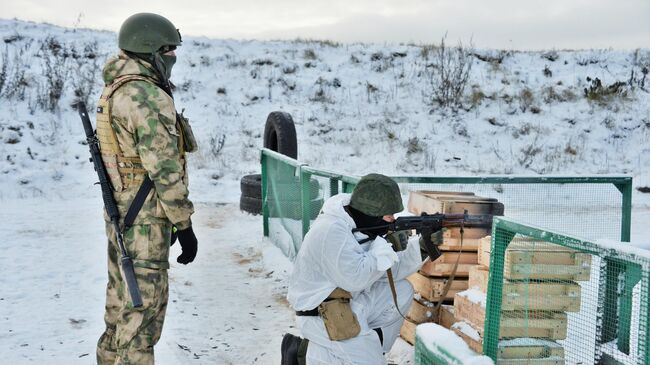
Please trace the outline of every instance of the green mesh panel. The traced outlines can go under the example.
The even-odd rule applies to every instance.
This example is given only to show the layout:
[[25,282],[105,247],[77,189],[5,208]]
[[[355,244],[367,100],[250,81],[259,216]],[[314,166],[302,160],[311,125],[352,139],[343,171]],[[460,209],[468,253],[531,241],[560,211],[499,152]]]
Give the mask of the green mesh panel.
[[[490,272],[483,339],[484,353],[501,363],[512,361],[504,356],[503,346],[527,345],[535,355],[529,357],[550,364],[649,364],[647,341],[648,296],[650,260],[642,255],[635,255],[633,251],[600,246],[588,241],[514,222],[508,219],[497,219],[494,224],[490,254]],[[535,351],[535,345],[546,343],[545,351]]]

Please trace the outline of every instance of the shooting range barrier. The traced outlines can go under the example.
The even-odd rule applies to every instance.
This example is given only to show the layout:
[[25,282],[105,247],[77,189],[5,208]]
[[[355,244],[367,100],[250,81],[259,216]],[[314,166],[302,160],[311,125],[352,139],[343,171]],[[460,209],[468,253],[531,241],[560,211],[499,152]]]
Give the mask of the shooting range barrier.
[[[632,178],[627,176],[558,177],[538,176],[437,177],[423,176],[393,176],[406,200],[411,191],[432,191],[471,192],[483,197],[495,198],[504,205],[506,219],[496,219],[489,247],[481,253],[489,257],[490,268],[479,274],[490,276],[483,282],[488,293],[484,300],[484,323],[476,346],[482,346],[485,354],[496,360],[504,340],[513,339],[510,345],[527,344],[527,348],[506,351],[511,358],[527,351],[526,357],[537,356],[536,360],[517,362],[502,358],[500,364],[593,364],[600,360],[602,364],[648,364],[646,326],[648,314],[648,268],[646,260],[619,250],[619,246],[607,248],[589,242],[630,241]],[[262,184],[262,203],[264,234],[293,261],[303,239],[326,199],[341,192],[350,193],[361,177],[315,168],[264,148],[261,152]],[[554,262],[544,262],[540,249],[564,265],[556,276],[539,273]],[[476,304],[478,294],[466,296],[468,305]],[[541,229],[515,223],[509,219],[533,223]],[[516,255],[506,254],[506,247],[519,250]],[[416,345],[416,356],[425,347]],[[558,355],[560,351],[554,343],[562,348],[563,358]],[[558,298],[569,302],[557,305]],[[554,232],[570,232],[567,236]],[[553,293],[563,293],[554,299]],[[579,241],[572,236],[585,237]]]

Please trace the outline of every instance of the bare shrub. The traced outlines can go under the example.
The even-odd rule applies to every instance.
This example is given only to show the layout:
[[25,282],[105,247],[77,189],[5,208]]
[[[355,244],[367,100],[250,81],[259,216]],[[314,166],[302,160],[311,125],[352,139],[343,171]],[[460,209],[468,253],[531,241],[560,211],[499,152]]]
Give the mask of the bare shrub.
[[586,88],[584,88],[584,96],[590,101],[596,102],[601,105],[606,105],[617,98],[624,98],[628,96],[628,84],[624,82],[620,81],[615,82],[609,85],[603,85],[600,79],[587,77],[586,81],[591,84]]
[[520,155],[518,159],[519,164],[525,168],[529,168],[534,161],[536,156],[540,154],[542,151],[541,145],[538,144],[538,136],[536,136],[532,142],[527,146],[523,147],[520,151]]
[[225,144],[226,139],[226,135],[224,134],[221,134],[217,135],[210,135],[210,152],[213,158],[214,157],[218,157],[221,152],[222,151]]
[[[26,63],[29,57],[27,53],[31,46],[31,40],[21,45],[13,43],[22,40],[22,35],[21,38],[8,43],[3,57],[4,59],[3,68],[6,63],[6,78],[4,86],[3,85],[2,95],[8,99],[25,100],[26,90],[29,85],[26,75],[26,71],[29,67]],[[11,47],[11,51],[9,51],[9,47]]]
[[303,54],[303,58],[307,60],[316,60],[317,58],[317,56],[314,50],[312,49],[306,49]]
[[553,86],[549,86],[542,89],[542,93],[543,101],[548,104],[555,102],[571,102],[575,101],[577,97],[573,91],[569,88],[559,91]]
[[549,61],[554,62],[559,59],[559,55],[557,51],[553,50],[549,51],[542,53],[541,57]]
[[638,87],[642,90],[646,91],[646,79],[648,74],[650,70],[650,52],[642,53],[638,48],[633,55],[632,64],[632,68],[629,80],[628,81],[629,86],[632,88]]
[[473,84],[471,93],[468,99],[469,103],[472,108],[475,108],[481,105],[484,99],[489,98],[481,89],[479,85],[474,85]]
[[63,94],[65,83],[68,78],[69,70],[67,63],[70,53],[66,46],[53,37],[47,37],[43,42],[40,47],[37,55],[41,58],[42,66],[42,74],[45,80],[44,84],[39,83],[37,90],[37,102],[38,106],[45,110],[52,112],[58,108],[58,104]]
[[484,62],[489,63],[493,65],[497,65],[501,64],[507,56],[511,55],[511,53],[503,50],[494,51],[490,50],[485,50],[478,52],[472,52],[472,55],[478,59]]
[[335,41],[324,39],[317,39],[301,38],[297,38],[292,41],[293,43],[304,44],[313,44],[317,45],[321,47],[328,47],[337,48],[341,46],[341,44]]
[[7,76],[8,64],[9,57],[8,54],[8,45],[7,47],[6,45],[5,50],[1,55],[0,53],[0,63],[1,61],[0,70],[0,95],[2,95],[2,92],[5,85],[7,81],[8,75]]
[[98,60],[98,43],[94,41],[83,46],[82,52],[77,52],[73,46],[72,50],[72,54],[75,61],[75,68],[76,72],[72,73],[71,81],[77,101],[83,101],[86,105],[90,105],[90,96],[92,95],[93,91],[98,89],[96,83],[100,70],[100,66]]
[[532,90],[531,89],[526,87],[527,88],[522,89],[520,93],[519,94],[519,105],[522,112],[525,112],[532,107],[535,101],[535,97]]
[[313,102],[318,102],[326,104],[333,104],[334,102],[331,97],[330,93],[330,89],[332,85],[331,82],[321,77],[314,83],[317,87],[313,96],[309,100]]
[[429,79],[431,86],[431,93],[430,97],[432,102],[436,102],[443,107],[460,107],[462,104],[462,97],[470,76],[472,65],[473,46],[470,44],[469,48],[464,47],[460,41],[456,48],[448,48],[445,43],[446,36],[442,38],[440,47],[433,48],[432,63],[427,64],[425,71]]
[[406,144],[407,152],[406,150],[407,155],[415,154],[416,153],[420,153],[424,151],[424,148],[420,140],[416,135],[415,137],[409,138]]

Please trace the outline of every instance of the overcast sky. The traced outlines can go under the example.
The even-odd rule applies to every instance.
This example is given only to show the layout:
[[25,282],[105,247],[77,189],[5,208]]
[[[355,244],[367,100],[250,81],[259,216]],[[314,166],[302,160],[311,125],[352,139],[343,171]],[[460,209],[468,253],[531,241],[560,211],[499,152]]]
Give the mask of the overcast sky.
[[186,35],[242,39],[291,39],[298,38],[327,39],[345,42],[407,43],[437,43],[446,32],[450,42],[473,39],[474,46],[486,48],[529,49],[565,49],[612,48],[621,49],[650,48],[650,0],[328,0],[240,0],[236,1],[216,0],[98,1],[76,0],[0,0],[0,17],[46,22],[69,27],[77,26],[117,31],[124,19],[136,12],[154,12],[166,16]]

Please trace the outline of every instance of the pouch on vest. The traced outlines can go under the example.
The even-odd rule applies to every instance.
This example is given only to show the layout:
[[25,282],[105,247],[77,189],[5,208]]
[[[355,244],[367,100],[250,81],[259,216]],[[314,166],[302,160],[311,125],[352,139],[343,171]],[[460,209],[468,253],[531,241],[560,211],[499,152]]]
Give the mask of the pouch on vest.
[[323,321],[329,337],[333,341],[339,341],[349,339],[358,336],[361,330],[360,325],[356,317],[351,308],[350,300],[352,295],[343,289],[336,288],[330,295],[327,300],[320,304],[318,308],[319,313]]
[[177,118],[177,122],[180,128],[180,132],[182,135],[182,140],[184,151],[190,153],[195,152],[198,148],[198,146],[192,130],[188,119],[184,116],[182,112],[176,114]]

